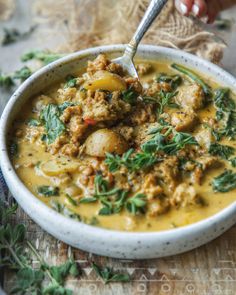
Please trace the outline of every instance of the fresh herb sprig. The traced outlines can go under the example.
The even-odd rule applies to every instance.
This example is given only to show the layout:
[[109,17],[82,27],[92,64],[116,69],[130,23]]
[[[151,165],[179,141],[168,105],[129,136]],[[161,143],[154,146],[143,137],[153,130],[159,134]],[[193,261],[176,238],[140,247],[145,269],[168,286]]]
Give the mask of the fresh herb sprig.
[[58,59],[65,56],[67,54],[52,53],[54,52],[39,50],[33,50],[35,51],[30,51],[21,56],[21,60],[24,62],[31,60],[36,60],[40,61],[45,65],[49,64],[49,63],[53,62]]
[[[143,213],[145,211],[146,203],[146,197],[143,193],[141,197],[138,195],[131,197],[128,196],[129,192],[125,190],[118,188],[109,188],[108,182],[103,178],[101,174],[97,174],[94,181],[94,194],[90,197],[85,197],[80,199],[80,203],[88,203],[95,202],[99,201],[103,207],[99,210],[98,215],[109,215],[113,214],[118,213],[124,208],[125,208],[134,215],[139,213]],[[142,197],[142,203],[137,201]],[[131,207],[133,208],[135,206],[136,209],[130,209]]]
[[95,271],[98,276],[101,277],[105,284],[109,283],[110,282],[129,282],[130,280],[130,276],[127,274],[125,274],[114,272],[112,268],[106,267],[101,267],[96,264],[93,261],[92,266],[92,267]]
[[136,92],[133,88],[134,87],[129,87],[128,89],[123,91],[121,95],[122,100],[123,100],[128,103],[132,105],[136,104],[139,94],[139,93]]
[[[17,209],[17,205],[10,206],[6,207],[4,203],[0,201],[0,215],[1,219],[0,232],[0,249],[5,252],[0,257],[0,268],[8,268],[16,270],[16,282],[11,292],[11,293],[24,294],[37,294],[52,295],[61,294],[70,295],[72,294],[72,290],[66,288],[64,285],[66,278],[70,275],[77,277],[79,273],[77,265],[73,259],[71,258],[61,265],[57,266],[49,266],[30,242],[26,240],[25,234],[26,230],[23,224],[12,225],[9,223],[10,219]],[[39,262],[39,267],[36,269],[33,268],[30,254],[35,255]],[[45,279],[49,280],[48,285],[44,286]]]
[[[8,268],[16,272],[15,284],[11,291],[12,294],[16,294],[53,295],[72,295],[73,291],[65,287],[66,279],[70,276],[77,278],[80,274],[77,264],[71,256],[64,264],[56,266],[47,264],[31,242],[26,239],[26,229],[23,224],[11,225],[10,221],[18,208],[17,204],[10,206],[2,201],[0,199],[0,248],[1,252],[0,259],[0,270]],[[98,276],[102,278],[106,284],[112,282],[127,282],[131,280],[128,274],[116,273],[111,268],[105,267],[101,267],[92,262],[92,266]],[[36,257],[39,263],[38,268],[36,269],[32,267],[32,256]]]
[[18,41],[26,38],[27,37],[34,31],[35,27],[31,27],[28,31],[21,33],[18,29],[12,28],[3,28],[3,37],[1,41],[1,45],[5,46],[6,45],[17,42]]
[[143,152],[137,153],[133,156],[131,155],[135,152],[134,151],[133,149],[130,149],[120,157],[119,155],[116,155],[109,153],[106,154],[105,164],[108,165],[109,170],[110,172],[114,172],[121,168],[122,165],[126,167],[129,171],[136,171],[142,168],[143,169],[150,167],[156,163],[161,160],[159,158],[152,154]]
[[16,70],[15,72],[11,74],[5,75],[1,73],[0,74],[0,87],[2,87],[6,89],[10,89],[11,87],[15,85],[15,81],[18,80],[19,80],[21,84],[24,80],[26,80],[30,75],[31,77],[32,72],[29,67],[25,66],[20,69],[21,70]]

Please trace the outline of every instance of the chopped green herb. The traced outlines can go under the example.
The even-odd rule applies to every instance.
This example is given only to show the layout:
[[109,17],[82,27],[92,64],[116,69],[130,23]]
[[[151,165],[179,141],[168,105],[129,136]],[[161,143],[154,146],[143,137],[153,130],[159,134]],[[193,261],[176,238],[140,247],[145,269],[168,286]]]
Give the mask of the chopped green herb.
[[42,140],[49,144],[53,143],[56,139],[59,136],[66,130],[65,126],[59,117],[60,117],[60,110],[57,105],[52,104],[48,104],[50,105],[45,106],[41,112],[40,115],[40,119],[44,125],[46,133],[43,137]]
[[135,215],[138,213],[144,213],[147,203],[146,199],[146,195],[139,193],[132,197],[128,198],[127,202],[126,203],[126,207],[128,211]]
[[154,155],[149,153],[141,152],[143,153],[138,153],[131,157],[134,151],[133,149],[129,149],[126,153],[124,153],[122,157],[108,153],[106,155],[105,164],[107,164],[110,172],[114,172],[118,170],[123,164],[128,170],[133,171],[135,171],[140,169],[144,169],[149,167],[161,160],[159,158]]
[[160,73],[160,74],[157,78],[156,76],[156,80],[158,83],[163,82],[170,84],[170,85],[172,89],[173,90],[174,90],[182,83],[182,79],[181,76],[177,75],[169,75],[164,73]]
[[225,172],[224,172],[215,178],[214,178],[212,182],[213,190],[217,192],[227,192],[232,190],[236,188],[236,173],[235,173],[231,170],[225,170]]
[[164,112],[164,108],[166,107],[175,108],[179,108],[179,105],[172,101],[173,97],[177,95],[178,92],[166,92],[161,90],[159,94],[159,96],[160,100],[158,101],[159,107],[158,112],[158,116],[159,116]]
[[221,123],[221,127],[217,130],[214,130],[215,134],[217,134],[218,141],[219,140],[224,136],[226,136],[233,140],[236,134],[236,105],[232,98],[230,96],[230,90],[227,88],[221,88],[216,90],[214,98],[214,102],[216,109],[217,107],[216,116],[217,120]]
[[32,118],[28,120],[27,125],[32,126],[36,126],[34,127],[39,126],[41,125],[39,124],[41,124],[39,120]]
[[122,99],[126,102],[132,105],[134,105],[137,101],[137,99],[139,95],[139,94],[131,87],[126,90],[122,92]]
[[31,76],[32,74],[32,72],[30,68],[26,66],[23,67],[19,70],[15,71],[15,73],[13,75],[13,79],[17,79],[20,80],[21,83]]
[[45,186],[39,186],[37,189],[38,194],[41,195],[48,197],[54,196],[58,196],[59,194],[59,188],[57,187],[48,186],[44,185]]
[[66,79],[67,82],[65,83],[64,88],[71,88],[76,87],[77,79],[78,78],[73,77],[75,76],[69,75]]
[[[0,256],[0,266],[6,268],[16,271],[16,277],[14,280],[14,286],[11,291],[11,294],[15,293],[20,294],[42,294],[49,295],[63,294],[71,295],[72,291],[64,286],[66,279],[69,275],[74,277],[78,277],[79,273],[77,265],[73,258],[69,258],[64,264],[57,266],[51,266],[46,263],[39,253],[30,242],[26,240],[26,227],[22,224],[13,225],[9,223],[11,216],[16,213],[17,205],[12,207],[8,206],[6,207],[3,202],[0,202],[0,249],[3,250],[3,255]],[[37,258],[39,265],[37,269],[32,267],[32,255]]]
[[18,41],[23,39],[33,32],[34,28],[33,26],[29,31],[22,33],[17,30],[18,29],[13,28],[11,29],[7,28],[3,28],[3,32],[4,34],[1,43],[2,46],[7,45]]
[[14,157],[18,155],[19,148],[17,143],[15,142],[11,142],[9,148],[9,150],[11,157]]
[[33,51],[28,52],[21,57],[21,59],[24,63],[25,62],[29,60],[33,60],[33,59],[41,61],[44,65],[46,65],[64,56],[65,56],[65,54],[61,54],[53,53],[48,51],[44,51],[37,50]]
[[197,74],[185,67],[181,65],[175,64],[175,63],[171,65],[171,67],[180,72],[184,74],[190,78],[192,80],[201,86],[206,97],[207,98],[211,98],[212,96],[212,91],[211,87],[200,78]]
[[12,77],[13,76],[7,75],[3,75],[0,71],[0,87],[4,87],[4,88],[8,89],[15,85],[14,81]]
[[69,201],[71,205],[76,206],[79,204],[75,201],[77,200],[75,200],[68,194],[66,194],[66,197],[68,201]]
[[235,150],[233,147],[225,145],[223,145],[216,143],[211,143],[209,149],[209,153],[215,156],[220,156],[222,158],[227,160],[231,156],[234,154]]
[[130,280],[130,276],[127,274],[115,273],[111,268],[107,267],[103,267],[103,268],[98,266],[98,265],[93,262],[92,265],[93,268],[98,276],[100,276],[105,283],[106,284],[110,282],[129,282]]
[[58,108],[60,112],[60,114],[67,108],[71,106],[75,106],[75,103],[69,102],[70,101],[66,101],[62,103],[63,104],[58,105]]
[[[174,154],[185,147],[187,145],[198,145],[197,141],[196,140],[191,134],[182,132],[177,132],[172,126],[163,124],[165,125],[162,125],[161,124],[156,128],[153,129],[148,133],[153,135],[153,137],[149,140],[143,144],[142,143],[141,148],[144,152],[149,153],[153,153],[157,152],[162,151],[167,154]],[[168,138],[171,133],[174,136],[170,139]],[[165,133],[160,133],[165,130],[166,130]]]
[[236,157],[235,157],[233,158],[232,158],[229,160],[232,166],[232,167],[236,167]]

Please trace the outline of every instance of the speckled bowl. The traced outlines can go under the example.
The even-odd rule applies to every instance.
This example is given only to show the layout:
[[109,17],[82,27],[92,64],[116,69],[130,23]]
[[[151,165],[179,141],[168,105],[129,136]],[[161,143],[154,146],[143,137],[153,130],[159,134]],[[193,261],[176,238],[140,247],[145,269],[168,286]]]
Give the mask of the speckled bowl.
[[[31,193],[20,180],[15,171],[11,163],[7,150],[6,138],[12,122],[17,114],[28,99],[33,95],[38,93],[51,84],[66,77],[70,73],[82,66],[85,66],[87,60],[92,59],[99,53],[104,52],[112,56],[121,55],[124,49],[123,45],[104,46],[85,50],[70,55],[46,66],[38,71],[25,81],[13,95],[7,105],[1,118],[0,135],[1,166],[4,176],[11,191],[16,200],[29,216],[44,229],[57,238],[73,246],[96,254],[120,258],[137,259],[160,257],[181,253],[199,246],[217,237],[233,225],[236,221],[236,202],[211,217],[187,226],[165,231],[144,233],[146,232],[124,232],[104,229],[81,223],[60,214],[48,207]],[[224,85],[230,87],[236,92],[236,79],[219,67],[197,57],[180,51],[161,47],[146,45],[140,45],[137,55],[142,58],[169,61],[174,61],[198,70]]]

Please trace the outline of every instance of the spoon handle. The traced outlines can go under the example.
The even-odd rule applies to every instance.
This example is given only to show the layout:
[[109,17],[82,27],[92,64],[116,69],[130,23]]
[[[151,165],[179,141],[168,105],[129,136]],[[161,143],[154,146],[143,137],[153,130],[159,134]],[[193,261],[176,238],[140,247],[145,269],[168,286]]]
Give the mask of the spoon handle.
[[155,19],[159,14],[164,6],[166,4],[167,0],[151,0],[151,1],[139,25],[129,44],[126,47],[124,55],[128,56],[132,60],[136,52],[138,45],[140,42],[143,36],[150,26]]

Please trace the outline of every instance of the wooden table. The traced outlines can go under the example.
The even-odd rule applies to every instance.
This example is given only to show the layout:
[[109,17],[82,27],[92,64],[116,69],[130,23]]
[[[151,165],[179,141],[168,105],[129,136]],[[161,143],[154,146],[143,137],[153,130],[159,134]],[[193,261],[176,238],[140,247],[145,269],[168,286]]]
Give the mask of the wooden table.
[[[75,249],[72,249],[67,245],[57,240],[45,232],[38,226],[19,208],[14,222],[21,222],[26,225],[28,238],[36,244],[39,252],[43,255],[48,263],[58,263],[62,262],[67,258],[68,254],[72,251],[82,270],[82,277],[78,280],[70,280],[67,285],[75,290],[75,294],[81,295],[98,294],[108,295],[113,294],[158,294],[169,295],[174,294],[178,295],[182,294],[191,295],[189,294],[210,295],[216,294],[225,295],[232,295],[236,294],[236,226],[233,227],[220,237],[213,241],[201,247],[183,254],[165,258],[135,261],[131,260],[120,260],[101,257]],[[40,48],[39,40],[33,34],[30,38],[7,47],[1,48],[1,53],[0,68],[7,71],[14,70],[19,68],[19,56],[29,48]],[[115,283],[104,285],[102,281],[98,279],[88,262],[92,260],[99,264],[111,266],[115,269],[122,270],[129,273],[132,279],[131,283]],[[233,32],[223,34],[229,44],[229,48],[225,52],[225,56],[223,60],[223,66],[236,76],[236,57],[235,53],[236,47],[236,27],[234,24]],[[14,18],[5,23],[0,26],[14,26],[17,22],[17,27],[27,28],[31,22],[30,15],[23,0],[18,0],[19,9]],[[5,271],[4,278],[4,288],[7,292],[13,283],[11,274]],[[1,93],[0,106],[0,110],[2,110],[9,96],[9,93]],[[236,10],[232,10],[224,14],[232,17],[236,15]],[[1,196],[7,199],[11,199],[10,193]],[[22,14],[26,14],[23,19]]]

